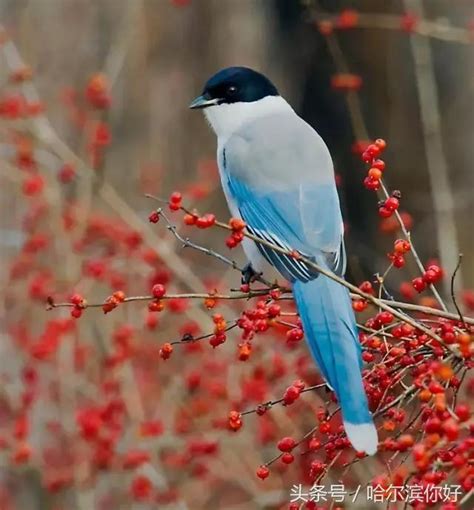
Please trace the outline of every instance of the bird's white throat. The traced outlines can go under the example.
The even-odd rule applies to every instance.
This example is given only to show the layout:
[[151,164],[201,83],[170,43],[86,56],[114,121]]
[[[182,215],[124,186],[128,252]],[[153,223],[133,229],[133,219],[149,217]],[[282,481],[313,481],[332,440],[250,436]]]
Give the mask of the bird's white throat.
[[279,96],[268,96],[257,101],[251,102],[240,102],[229,104],[222,104],[209,107],[203,110],[205,115],[212,128],[221,142],[227,139],[234,133],[244,125],[259,118],[278,113],[289,112],[293,112],[293,110],[286,100]]

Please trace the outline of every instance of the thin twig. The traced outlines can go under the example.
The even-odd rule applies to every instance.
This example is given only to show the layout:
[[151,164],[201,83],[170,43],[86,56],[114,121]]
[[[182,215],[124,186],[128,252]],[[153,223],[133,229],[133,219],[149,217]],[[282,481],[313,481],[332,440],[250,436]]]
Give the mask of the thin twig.
[[461,252],[459,255],[457,264],[451,278],[451,283],[450,287],[451,293],[451,297],[454,305],[459,315],[460,320],[466,328],[466,323],[457,302],[455,292],[455,281],[456,275],[460,267],[462,262],[463,255]]

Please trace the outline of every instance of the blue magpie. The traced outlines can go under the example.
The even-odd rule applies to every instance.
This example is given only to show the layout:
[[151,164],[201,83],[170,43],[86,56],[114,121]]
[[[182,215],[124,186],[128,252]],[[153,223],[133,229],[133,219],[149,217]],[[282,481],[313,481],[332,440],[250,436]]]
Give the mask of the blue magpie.
[[[202,109],[217,137],[217,157],[222,185],[232,216],[244,219],[251,234],[286,250],[296,250],[308,259],[340,276],[345,274],[346,260],[343,236],[343,224],[334,177],[333,163],[327,146],[315,130],[299,117],[267,77],[246,67],[230,67],[220,71],[208,80],[201,95],[190,104],[191,109]],[[319,273],[300,259],[289,256],[246,238],[242,246],[254,269],[261,270],[264,261],[271,264],[291,285],[309,349],[324,378],[336,394],[341,406],[345,431],[355,449],[371,455],[377,451],[378,437],[369,408],[361,375],[362,363],[358,333],[348,290],[337,282]]]

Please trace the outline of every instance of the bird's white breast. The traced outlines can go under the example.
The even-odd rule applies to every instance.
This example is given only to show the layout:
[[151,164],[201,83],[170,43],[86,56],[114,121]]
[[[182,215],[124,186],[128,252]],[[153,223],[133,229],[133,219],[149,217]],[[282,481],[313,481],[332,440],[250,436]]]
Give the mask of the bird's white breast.
[[280,96],[268,96],[257,101],[251,102],[240,102],[229,104],[223,104],[207,107],[204,111],[205,116],[218,138],[218,144],[223,145],[227,139],[244,125],[257,119],[277,113],[286,112],[293,112],[291,106]]

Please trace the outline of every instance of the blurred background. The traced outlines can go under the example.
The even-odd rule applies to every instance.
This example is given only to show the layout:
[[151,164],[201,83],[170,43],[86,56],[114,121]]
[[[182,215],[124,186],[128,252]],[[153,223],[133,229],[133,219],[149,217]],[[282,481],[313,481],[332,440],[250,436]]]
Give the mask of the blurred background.
[[[162,224],[150,225],[147,216],[156,205],[144,196],[146,192],[166,198],[174,190],[182,191],[187,205],[228,218],[215,164],[215,138],[201,115],[186,108],[211,74],[224,67],[243,64],[267,74],[298,113],[321,133],[333,155],[346,222],[350,280],[359,283],[384,270],[397,228],[377,216],[377,198],[361,184],[366,173],[358,150],[374,137],[387,139],[385,184],[402,192],[401,207],[423,263],[437,258],[448,276],[455,270],[459,253],[465,255],[455,283],[467,306],[473,306],[474,267],[473,78],[474,6],[472,0],[331,1],[287,0],[3,0],[0,4],[0,21],[5,31],[0,60],[0,336],[0,509],[185,508],[287,508],[291,485],[306,482],[298,471],[283,470],[261,486],[253,471],[271,457],[277,437],[309,430],[315,414],[313,394],[295,411],[279,409],[273,417],[257,423],[255,416],[238,435],[229,435],[216,424],[236,405],[247,408],[281,395],[285,387],[308,370],[304,348],[287,353],[282,345],[257,349],[256,362],[234,361],[238,335],[219,350],[182,347],[166,364],[158,358],[157,347],[186,333],[212,332],[211,314],[199,303],[178,299],[154,320],[143,304],[132,303],[104,317],[99,310],[88,310],[80,320],[72,323],[67,309],[44,311],[48,295],[59,302],[77,291],[93,303],[100,303],[113,291],[124,289],[127,295],[147,295],[152,283],[161,282],[176,293],[239,287],[239,274],[196,251],[184,250]],[[186,235],[243,263],[241,251],[229,252],[220,233],[181,229]],[[416,276],[416,266],[409,263],[402,273],[392,273],[386,286],[399,298],[399,284]],[[125,468],[123,457],[138,450],[152,456]],[[215,310],[227,317],[236,317],[243,306],[234,303]],[[122,360],[115,357],[124,344],[134,346]],[[358,480],[375,474],[369,467],[358,473]],[[100,428],[91,439],[83,429]],[[449,296],[449,277],[441,291]]]

